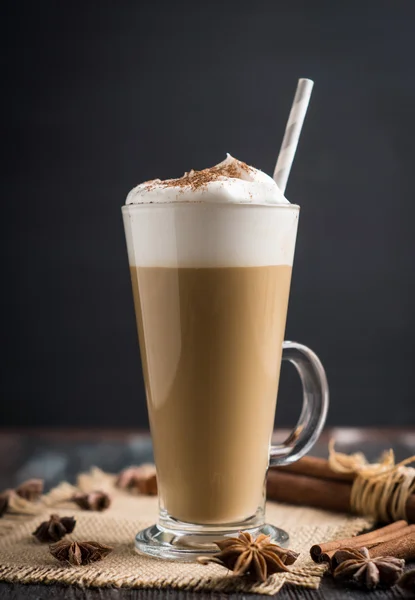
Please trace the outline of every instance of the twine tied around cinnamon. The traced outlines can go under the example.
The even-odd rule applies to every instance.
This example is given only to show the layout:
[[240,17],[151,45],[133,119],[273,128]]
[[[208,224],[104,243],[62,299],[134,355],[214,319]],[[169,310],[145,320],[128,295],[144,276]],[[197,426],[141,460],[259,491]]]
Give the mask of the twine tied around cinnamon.
[[406,505],[408,498],[415,490],[415,468],[406,466],[415,461],[415,455],[408,458],[396,464],[393,449],[384,452],[378,463],[368,463],[364,455],[360,453],[348,455],[335,451],[333,439],[329,441],[329,467],[338,473],[351,473],[356,476],[353,483],[350,501],[352,512],[362,515],[370,515],[382,522],[390,522],[402,519],[407,520]]

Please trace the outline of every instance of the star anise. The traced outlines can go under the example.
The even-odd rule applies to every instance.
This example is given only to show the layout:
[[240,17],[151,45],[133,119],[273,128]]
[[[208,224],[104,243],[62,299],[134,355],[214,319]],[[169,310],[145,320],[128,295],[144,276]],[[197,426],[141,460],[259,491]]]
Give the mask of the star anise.
[[15,490],[16,494],[25,499],[29,501],[33,501],[39,498],[43,492],[44,482],[40,479],[29,479],[18,486]]
[[93,491],[93,492],[82,494],[84,493],[79,493],[74,495],[72,499],[78,506],[84,510],[102,511],[108,508],[111,503],[111,499],[107,493],[100,491]]
[[43,480],[39,479],[31,479],[22,483],[15,489],[7,489],[0,493],[0,518],[6,512],[9,506],[10,500],[13,495],[17,495],[29,501],[37,500],[43,492]]
[[62,539],[66,534],[71,533],[74,529],[76,522],[73,517],[64,517],[60,518],[58,514],[51,514],[49,520],[41,523],[32,535],[36,537],[40,543],[49,543],[56,542]]
[[50,546],[49,549],[51,553],[57,560],[71,564],[76,566],[85,565],[90,563],[99,561],[106,557],[113,549],[112,547],[93,541],[77,542],[63,540]]
[[362,549],[346,548],[340,549],[333,555],[332,560],[334,565],[339,565],[334,568],[333,573],[334,578],[338,580],[350,580],[368,589],[372,589],[379,585],[389,587],[395,584],[402,573],[405,562],[404,560],[388,556],[371,558],[367,547],[360,548]]
[[415,568],[404,573],[400,578],[397,583],[398,586],[407,591],[414,592],[415,594]]
[[270,537],[263,534],[254,539],[249,532],[240,532],[239,538],[231,537],[215,542],[221,551],[209,557],[201,557],[197,560],[203,564],[213,562],[221,565],[233,571],[235,575],[246,575],[256,581],[264,582],[271,575],[275,573],[289,570],[286,565],[291,565],[296,561],[298,554],[290,550],[286,550],[271,542]]
[[125,469],[119,474],[116,484],[118,487],[132,491],[136,491],[142,494],[149,495],[157,495],[158,491],[157,486],[156,470],[154,464],[144,464],[140,466],[132,466]]

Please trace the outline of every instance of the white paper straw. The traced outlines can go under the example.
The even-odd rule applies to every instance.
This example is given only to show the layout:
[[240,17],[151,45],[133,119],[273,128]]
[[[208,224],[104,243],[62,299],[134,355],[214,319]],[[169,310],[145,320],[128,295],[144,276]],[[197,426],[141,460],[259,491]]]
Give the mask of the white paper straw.
[[286,127],[280,151],[275,168],[273,177],[279,188],[284,193],[294,158],[310,98],[314,82],[309,79],[299,79],[294,99]]

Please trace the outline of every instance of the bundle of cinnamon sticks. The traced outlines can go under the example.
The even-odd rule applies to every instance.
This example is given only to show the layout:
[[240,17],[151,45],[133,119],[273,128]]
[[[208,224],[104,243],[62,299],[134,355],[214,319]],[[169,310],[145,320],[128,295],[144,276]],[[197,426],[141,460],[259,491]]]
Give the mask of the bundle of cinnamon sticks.
[[[269,469],[267,480],[267,499],[299,505],[305,505],[337,512],[349,512],[352,487],[355,475],[351,473],[337,473],[331,469],[327,460],[310,456],[306,456],[292,464],[282,467],[274,467]],[[406,510],[408,521],[415,523],[415,493],[407,499]]]

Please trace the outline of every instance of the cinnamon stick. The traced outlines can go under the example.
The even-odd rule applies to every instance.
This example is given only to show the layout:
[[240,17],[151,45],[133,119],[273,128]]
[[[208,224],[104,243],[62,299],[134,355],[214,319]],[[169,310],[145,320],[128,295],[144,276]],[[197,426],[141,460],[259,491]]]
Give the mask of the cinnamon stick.
[[[387,556],[392,556],[396,558],[402,558],[406,560],[415,560],[415,525],[406,526],[388,535],[382,535],[382,530],[386,530],[387,528],[378,529],[370,533],[376,534],[372,540],[364,541],[365,535],[355,537],[352,544],[347,540],[339,540],[341,547],[358,548],[365,546],[369,551],[370,557]],[[339,564],[336,559],[336,550],[328,553],[330,555],[327,561],[325,558],[324,562],[330,562],[331,570],[334,571]]]
[[396,521],[396,522],[381,528],[364,534],[355,536],[351,538],[343,538],[338,540],[334,540],[330,542],[324,542],[321,544],[315,544],[310,550],[311,558],[316,562],[326,562],[330,559],[330,555],[341,548],[361,548],[377,538],[381,538],[383,536],[393,535],[408,526],[407,521]]
[[[299,505],[305,505],[327,510],[338,512],[350,512],[350,501],[352,486],[352,482],[344,481],[338,481],[288,472],[282,468],[273,468],[269,470],[267,480],[267,495],[268,499],[276,501]],[[412,494],[407,501],[406,507],[407,519],[411,522],[415,522],[415,494]]]
[[270,470],[268,474],[266,489],[268,499],[297,505],[306,505],[322,509],[338,512],[350,512],[351,483],[331,481],[274,470]]
[[406,561],[411,561],[415,560],[415,529],[412,525],[412,531],[402,536],[389,541],[386,541],[377,545],[373,548],[369,550],[370,556],[374,557],[383,556],[392,556],[403,559]]
[[401,520],[394,523],[368,533],[350,538],[345,538],[313,545],[310,550],[311,557],[316,562],[328,562],[337,549],[346,547],[353,548],[359,548],[365,546],[369,548],[373,545],[400,535],[402,531],[408,529],[408,522]]
[[325,479],[330,479],[338,481],[353,481],[356,476],[352,473],[339,473],[333,470],[329,465],[329,460],[312,456],[304,456],[297,461],[288,465],[277,467],[271,467],[269,471],[281,471]]

